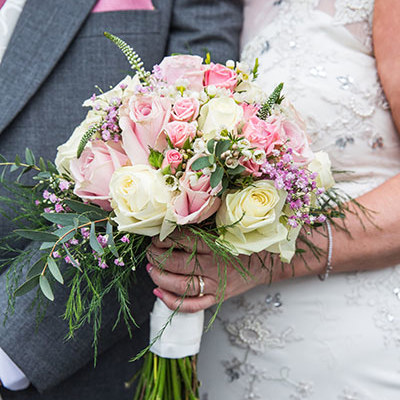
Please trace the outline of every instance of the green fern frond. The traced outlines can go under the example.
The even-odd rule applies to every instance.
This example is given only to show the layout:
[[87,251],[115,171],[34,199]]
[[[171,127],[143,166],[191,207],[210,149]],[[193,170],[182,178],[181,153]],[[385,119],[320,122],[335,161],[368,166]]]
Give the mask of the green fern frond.
[[100,123],[98,123],[94,125],[89,129],[87,131],[83,136],[79,144],[77,152],[77,158],[79,159],[87,144],[93,136],[93,135],[97,133],[97,132],[100,128],[102,124]]
[[132,69],[136,71],[141,82],[147,86],[150,84],[149,80],[150,72],[146,71],[143,67],[143,63],[141,59],[135,51],[123,40],[116,36],[111,34],[108,32],[104,32],[104,36],[110,40],[117,45],[117,46],[123,53],[127,59]]
[[260,119],[264,120],[271,115],[272,111],[272,107],[276,104],[280,104],[283,100],[285,96],[281,96],[281,92],[283,88],[284,83],[280,83],[274,90],[273,92],[268,99],[262,106],[257,115]]

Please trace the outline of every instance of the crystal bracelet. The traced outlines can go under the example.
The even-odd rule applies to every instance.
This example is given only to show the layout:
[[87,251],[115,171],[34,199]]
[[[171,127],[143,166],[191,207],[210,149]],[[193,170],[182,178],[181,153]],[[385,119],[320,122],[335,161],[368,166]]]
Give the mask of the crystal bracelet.
[[318,276],[321,281],[325,281],[329,276],[329,275],[333,268],[331,264],[332,259],[333,241],[331,225],[328,219],[324,222],[326,223],[328,240],[327,263],[326,261],[326,265],[325,272],[324,274],[319,274]]

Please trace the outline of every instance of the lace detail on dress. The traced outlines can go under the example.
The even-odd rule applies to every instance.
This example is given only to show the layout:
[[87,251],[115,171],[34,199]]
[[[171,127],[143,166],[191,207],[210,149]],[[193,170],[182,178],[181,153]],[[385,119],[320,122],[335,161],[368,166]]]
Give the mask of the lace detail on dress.
[[372,48],[372,24],[373,14],[374,0],[336,0],[335,5],[336,11],[334,17],[335,24],[346,25],[362,23],[362,31],[361,35],[351,29],[356,36],[363,36],[365,39],[360,38],[370,51]]
[[351,289],[346,296],[348,305],[355,307],[362,307],[366,306],[374,308],[373,319],[375,326],[383,332],[383,340],[386,347],[393,346],[400,347],[400,267],[390,268],[380,272],[378,276],[376,274],[358,273],[349,275],[347,279]]

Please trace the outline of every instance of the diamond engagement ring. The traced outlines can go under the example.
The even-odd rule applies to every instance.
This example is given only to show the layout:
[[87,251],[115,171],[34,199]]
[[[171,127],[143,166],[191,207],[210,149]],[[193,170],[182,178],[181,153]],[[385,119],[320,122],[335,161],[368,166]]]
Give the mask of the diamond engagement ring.
[[197,277],[199,282],[199,292],[198,297],[203,297],[204,295],[204,288],[205,286],[204,281],[202,276],[198,275]]

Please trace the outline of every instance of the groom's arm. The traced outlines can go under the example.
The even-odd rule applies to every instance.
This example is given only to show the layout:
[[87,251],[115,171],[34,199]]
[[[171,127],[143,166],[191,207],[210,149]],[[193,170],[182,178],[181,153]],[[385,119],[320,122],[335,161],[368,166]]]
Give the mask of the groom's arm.
[[209,51],[214,62],[218,62],[225,63],[228,59],[239,60],[239,46],[243,15],[243,0],[177,0],[174,3],[170,33],[170,38],[168,43],[167,54],[178,53],[194,54],[204,56]]

